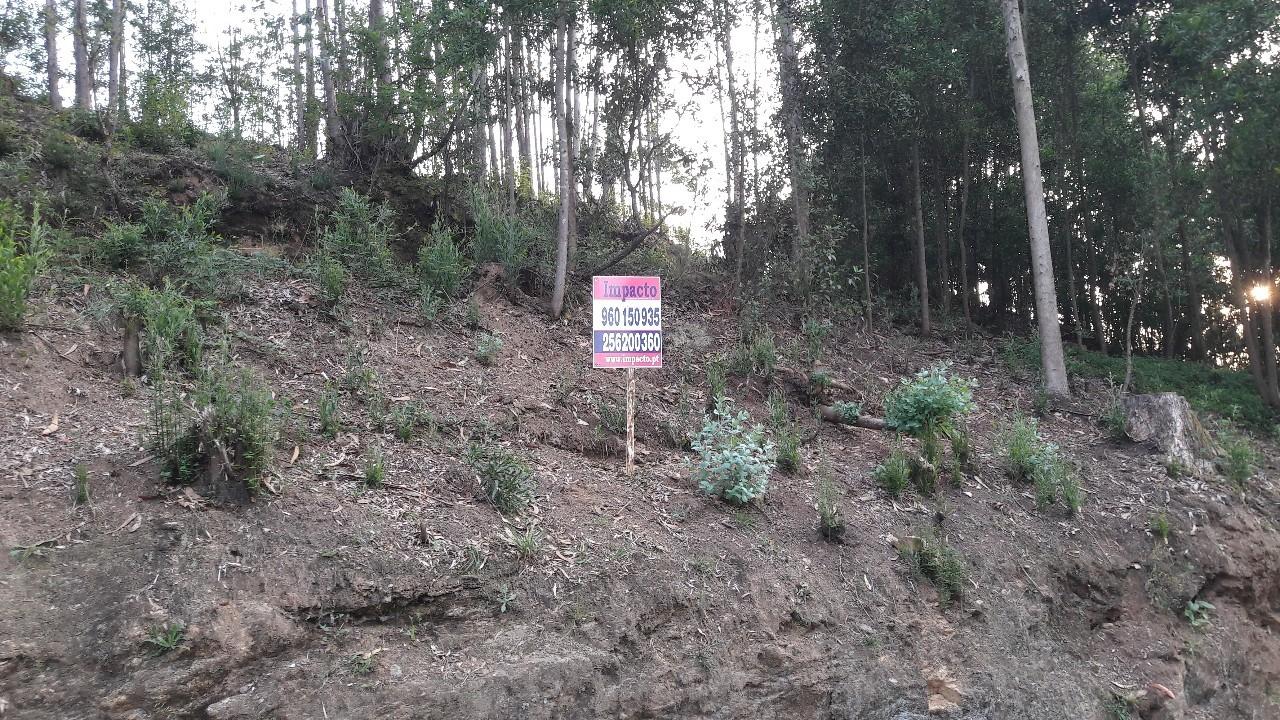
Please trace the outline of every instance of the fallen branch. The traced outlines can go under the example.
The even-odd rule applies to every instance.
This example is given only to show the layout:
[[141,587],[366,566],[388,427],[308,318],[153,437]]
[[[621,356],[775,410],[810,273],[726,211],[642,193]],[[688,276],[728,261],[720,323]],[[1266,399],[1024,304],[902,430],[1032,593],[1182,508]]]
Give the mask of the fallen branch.
[[860,414],[850,423],[847,416],[839,411],[836,407],[824,405],[818,407],[818,415],[822,420],[844,426],[851,426],[875,430],[886,430],[887,426],[884,419]]
[[639,234],[627,245],[590,272],[589,275],[596,275],[615,266],[640,247],[644,241],[662,227],[666,219],[672,212],[668,211],[659,219],[655,225]]

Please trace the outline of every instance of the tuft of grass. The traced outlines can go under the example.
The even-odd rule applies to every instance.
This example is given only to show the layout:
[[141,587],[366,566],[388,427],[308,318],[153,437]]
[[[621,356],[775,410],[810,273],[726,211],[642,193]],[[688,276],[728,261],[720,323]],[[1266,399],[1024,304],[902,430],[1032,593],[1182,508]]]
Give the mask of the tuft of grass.
[[1241,434],[1228,431],[1223,431],[1218,434],[1218,441],[1223,451],[1222,462],[1222,470],[1227,479],[1243,493],[1247,488],[1248,482],[1252,479],[1258,460],[1258,454],[1248,439]]
[[349,282],[349,276],[346,267],[330,253],[320,253],[312,263],[312,273],[323,305],[328,308],[332,308],[338,305],[345,295]]
[[1184,616],[1192,627],[1198,630],[1203,629],[1211,625],[1212,612],[1216,609],[1213,604],[1205,600],[1194,599],[1188,601],[1184,609]]
[[420,283],[423,288],[429,288],[432,293],[448,299],[457,297],[462,282],[470,272],[470,267],[450,229],[437,219],[433,225],[428,238],[419,249],[417,271]]
[[791,419],[788,405],[785,394],[781,389],[775,389],[770,392],[767,400],[767,404],[769,420],[770,425],[775,429],[783,428],[790,424]]
[[899,498],[910,484],[912,475],[910,455],[903,448],[894,448],[887,459],[873,470],[873,477],[878,485],[892,498]]
[[381,448],[373,447],[369,452],[365,460],[364,473],[364,482],[367,487],[374,489],[382,487],[385,481],[386,472],[384,461],[384,456]]
[[151,645],[157,654],[164,654],[180,647],[185,639],[185,631],[182,625],[178,623],[167,623],[163,625],[149,627],[144,643]]
[[601,421],[602,426],[608,431],[615,434],[620,434],[626,432],[626,407],[602,398],[596,401],[595,406],[597,414]]
[[840,542],[846,528],[839,502],[839,494],[833,483],[825,477],[819,483],[817,498],[817,509],[819,516],[819,531],[822,537],[832,542]]
[[1127,417],[1122,398],[1118,392],[1113,391],[1111,398],[1099,421],[1107,436],[1114,440],[1124,440],[1127,436],[1126,431]]
[[475,357],[480,364],[486,367],[491,367],[496,363],[498,356],[502,349],[503,343],[499,337],[490,333],[482,333],[477,340],[475,352]]
[[1161,511],[1152,517],[1149,522],[1148,526],[1152,534],[1164,542],[1167,543],[1173,532],[1171,521],[1165,512]]
[[959,552],[931,533],[915,538],[916,542],[906,544],[900,551],[903,559],[914,574],[924,577],[931,581],[938,590],[940,601],[945,605],[962,596],[968,577],[968,563]]
[[73,469],[73,477],[72,498],[74,505],[82,505],[87,504],[90,500],[89,472],[87,466],[82,463],[77,463]]
[[831,333],[832,326],[830,320],[820,320],[810,317],[805,319],[801,330],[805,341],[806,359],[811,363],[817,362],[821,358],[824,343]]
[[369,653],[359,653],[352,655],[349,661],[349,665],[351,672],[355,675],[369,675],[375,670],[376,666],[375,653],[371,652]]
[[726,398],[727,386],[727,372],[725,363],[721,360],[712,360],[706,366],[708,393],[708,407],[713,408]]
[[801,441],[801,434],[795,426],[789,423],[776,431],[775,435],[777,439],[776,461],[779,469],[789,473],[796,473],[803,469],[802,458],[800,453]]
[[335,438],[341,429],[341,414],[339,393],[332,383],[326,383],[325,388],[319,400],[318,408],[320,429],[321,435],[329,439]]
[[521,511],[532,501],[536,486],[531,467],[509,450],[499,446],[486,444],[472,444],[467,451],[467,461],[477,472],[484,497],[503,513],[513,513]]
[[396,407],[392,413],[392,424],[395,436],[404,443],[410,441],[419,423],[420,410],[415,403],[410,402]]
[[533,524],[520,533],[513,532],[509,526],[506,530],[506,539],[521,559],[528,560],[536,557],[540,550],[544,536]]

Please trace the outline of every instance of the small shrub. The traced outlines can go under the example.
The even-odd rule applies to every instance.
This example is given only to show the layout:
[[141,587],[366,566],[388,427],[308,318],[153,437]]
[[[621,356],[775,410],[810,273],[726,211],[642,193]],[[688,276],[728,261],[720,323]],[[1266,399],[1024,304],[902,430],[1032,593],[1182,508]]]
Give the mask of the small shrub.
[[862,412],[862,408],[859,404],[842,401],[838,401],[833,405],[833,409],[842,424],[852,425],[856,423]]
[[415,403],[406,403],[396,407],[392,413],[392,422],[395,435],[400,441],[407,442],[411,440],[419,422],[419,409]]
[[182,625],[177,623],[168,623],[164,625],[149,628],[144,642],[152,646],[156,654],[163,654],[179,648],[184,641],[185,631]]
[[444,298],[439,295],[433,287],[425,284],[419,284],[419,313],[425,326],[433,325],[444,308],[446,303]]
[[789,423],[776,431],[777,441],[777,467],[785,472],[794,473],[802,470],[802,461],[800,452],[801,438],[799,431]]
[[88,260],[97,266],[109,269],[128,269],[131,265],[145,261],[146,246],[144,235],[145,227],[139,224],[129,223],[120,224],[108,222],[98,241],[91,246]]
[[445,298],[453,298],[457,296],[460,286],[470,271],[468,264],[459,247],[454,240],[451,230],[437,220],[433,226],[429,237],[419,249],[417,269],[420,282]]
[[142,328],[141,353],[145,371],[153,380],[172,367],[199,368],[204,356],[203,334],[196,315],[203,306],[188,298],[166,281],[162,288],[156,289],[132,283],[116,291],[115,300],[127,322],[137,323]]
[[391,414],[389,401],[385,394],[376,388],[372,388],[368,394],[366,400],[366,407],[370,422],[370,430],[380,433],[385,431],[387,426],[387,418]]
[[1172,525],[1166,513],[1162,511],[1152,517],[1148,525],[1150,530],[1154,536],[1167,543],[1172,534]]
[[320,244],[323,252],[335,258],[361,280],[376,285],[389,285],[397,279],[390,246],[397,236],[394,227],[394,214],[389,205],[378,203],[348,187],[341,190],[336,208],[330,213],[328,226],[323,232]]
[[1218,441],[1223,451],[1222,462],[1223,472],[1227,479],[1239,489],[1243,491],[1252,477],[1258,460],[1257,454],[1251,443],[1242,435],[1227,431],[1219,432]]
[[1203,629],[1211,624],[1211,617],[1213,612],[1216,608],[1213,604],[1205,600],[1195,599],[1188,601],[1184,609],[1184,616],[1192,627],[1196,629]]
[[522,532],[516,533],[508,527],[506,531],[506,540],[513,548],[519,557],[526,560],[536,557],[541,547],[543,539],[543,534],[537,530],[536,526],[531,525]]
[[0,201],[0,331],[15,331],[23,326],[27,308],[27,301],[36,278],[44,266],[47,253],[44,238],[44,226],[40,220],[38,205],[33,211],[31,221],[26,223],[17,207],[9,200]]
[[1083,500],[1082,493],[1074,474],[1061,454],[1057,445],[1043,440],[1039,435],[1036,420],[1028,418],[1018,418],[1003,433],[1003,442],[1007,474],[1015,481],[1032,484],[1038,509],[1045,509],[1052,505],[1061,497],[1070,513],[1075,514],[1080,508]]
[[495,364],[503,346],[502,340],[498,337],[490,333],[482,333],[476,343],[475,356],[478,362],[485,367],[490,367]]
[[382,449],[375,447],[370,450],[365,462],[364,473],[364,482],[367,487],[376,489],[382,487],[384,483],[386,473]]
[[909,460],[909,472],[912,483],[917,491],[923,496],[932,496],[937,492],[939,475],[937,465],[924,456],[911,456]]
[[770,426],[775,429],[780,429],[789,425],[791,421],[789,407],[784,393],[779,389],[774,389],[768,396],[767,403]]
[[845,524],[839,504],[839,494],[834,485],[828,479],[823,478],[818,487],[817,508],[819,515],[819,531],[822,537],[833,542],[839,542],[845,531]]
[[483,187],[474,187],[468,198],[468,204],[474,228],[471,248],[474,261],[478,264],[497,263],[502,264],[504,271],[503,276],[508,283],[514,284],[524,269],[530,265],[530,253],[540,241],[542,233],[529,221],[520,215],[508,213],[505,209],[505,202]]
[[270,388],[249,371],[216,368],[206,374],[197,389],[196,396],[201,437],[207,453],[215,453],[221,462],[223,474],[229,479],[243,481],[251,492],[257,491],[279,434],[279,427],[275,414],[275,404]]
[[773,444],[764,438],[763,428],[758,425],[747,427],[748,415],[745,411],[734,414],[731,401],[723,399],[717,405],[711,416],[706,418],[702,429],[692,441],[692,447],[700,456],[695,472],[700,488],[705,492],[739,504],[746,503],[763,496],[767,490],[768,478],[774,467],[775,455]]
[[814,371],[809,374],[808,393],[811,400],[823,397],[828,393],[832,385],[832,378],[829,372],[822,371]]
[[65,132],[51,128],[44,136],[41,146],[41,155],[48,166],[58,170],[68,170],[73,168],[82,158],[83,153],[76,138]]
[[187,484],[197,479],[204,470],[204,457],[194,420],[179,386],[162,375],[153,379],[153,392],[149,408],[147,442],[151,454],[160,460],[160,476],[164,481],[175,484]]
[[1109,438],[1115,440],[1122,440],[1126,438],[1127,415],[1120,394],[1114,393],[1106,409],[1100,418],[1100,423]]
[[482,492],[485,498],[503,513],[519,512],[531,502],[536,488],[532,469],[522,460],[510,451],[499,446],[472,444],[467,450],[467,461],[478,474]]
[[331,383],[327,383],[319,401],[318,407],[320,432],[325,438],[332,439],[336,437],[341,428],[340,409],[340,398],[337,390]]
[[963,595],[968,576],[967,562],[961,554],[946,544],[942,539],[927,533],[902,547],[901,553],[902,557],[914,574],[927,578],[934,584],[939,593],[940,600],[944,605]]
[[727,385],[726,368],[724,362],[717,360],[713,360],[707,364],[708,405],[709,409],[716,407],[722,400],[726,399]]
[[945,365],[920,371],[914,378],[902,382],[885,400],[885,420],[889,427],[907,435],[924,439],[939,436],[959,418],[971,411],[973,404],[972,398],[974,383],[952,376]]
[[943,433],[951,444],[953,456],[952,474],[957,480],[971,467],[974,449],[967,427],[962,424],[954,424]]
[[598,399],[595,404],[596,412],[601,421],[601,425],[608,431],[615,434],[620,434],[626,432],[626,411],[625,407],[604,399]]
[[831,333],[832,326],[829,320],[820,321],[815,318],[806,318],[802,326],[802,333],[805,340],[806,358],[810,363],[815,362],[821,358],[824,343]]
[[78,505],[82,505],[87,504],[90,500],[90,489],[88,468],[82,463],[77,463],[73,469],[73,477],[72,496],[73,504]]
[[464,324],[466,328],[473,330],[478,330],[484,327],[483,319],[478,301],[474,295],[468,299],[465,307]]
[[873,477],[876,482],[890,497],[897,498],[901,496],[904,490],[910,485],[912,477],[911,456],[901,448],[894,448],[887,459],[873,470]]
[[320,253],[313,262],[312,270],[320,298],[325,307],[332,308],[338,305],[345,295],[349,280],[348,273],[345,267],[332,255],[328,253]]

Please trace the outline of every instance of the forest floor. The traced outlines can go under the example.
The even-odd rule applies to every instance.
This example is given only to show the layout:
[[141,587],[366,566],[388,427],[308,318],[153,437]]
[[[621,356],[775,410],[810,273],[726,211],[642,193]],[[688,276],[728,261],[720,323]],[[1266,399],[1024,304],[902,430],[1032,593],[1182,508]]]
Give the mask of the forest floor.
[[[1132,710],[1150,718],[1265,718],[1280,715],[1280,535],[1277,531],[1277,451],[1243,494],[1218,477],[1170,477],[1159,455],[1107,439],[1092,418],[1103,412],[1102,388],[1081,385],[1076,403],[1044,416],[1040,429],[1076,463],[1087,496],[1080,514],[1038,509],[1030,491],[1003,478],[998,429],[1035,404],[1032,380],[1010,371],[987,339],[954,344],[882,330],[838,329],[825,345],[825,366],[858,391],[869,412],[902,377],[942,361],[979,384],[970,429],[978,449],[973,473],[931,498],[884,496],[870,476],[894,442],[888,433],[820,423],[799,403],[791,409],[805,439],[803,471],[774,474],[763,505],[738,509],[700,493],[691,477],[691,453],[673,449],[660,428],[690,403],[702,408],[706,360],[737,341],[735,319],[682,297],[669,298],[666,369],[639,372],[639,468],[632,478],[596,429],[621,401],[621,373],[589,369],[589,316],[579,310],[557,324],[499,296],[477,297],[481,326],[504,341],[497,363],[485,368],[473,358],[477,333],[458,320],[423,329],[409,311],[357,290],[341,322],[312,303],[304,281],[259,281],[228,312],[231,359],[265,376],[299,429],[280,443],[269,491],[247,505],[221,504],[194,489],[166,486],[140,440],[147,423],[147,395],[114,368],[121,338],[90,319],[89,291],[47,293],[35,303],[28,332],[0,339],[2,545],[16,550],[0,560],[0,706],[6,718],[457,718],[736,717],[915,718],[934,708],[965,718],[1114,718]],[[534,504],[507,518],[479,498],[463,449],[475,436],[490,436],[530,457],[539,483]],[[923,534],[936,524],[966,560],[972,586],[948,604],[898,556],[896,539]],[[437,420],[408,442],[370,429],[361,389],[373,382],[395,403],[416,402]],[[821,539],[814,500],[822,477],[835,483],[848,528],[840,545]],[[342,386],[342,431],[331,441],[316,434],[316,404],[328,380]],[[730,380],[729,396],[763,420],[768,381]],[[375,445],[384,451],[388,479],[376,490],[361,482],[366,456]],[[1192,628],[1182,609],[1191,598],[1213,602],[1211,624]],[[73,466],[89,468],[91,502],[72,505]],[[159,653],[148,634],[181,625],[179,647]],[[1174,527],[1166,542],[1152,535],[1148,524],[1162,512]],[[772,318],[782,347],[798,341],[788,323]],[[513,539],[532,528],[537,548],[519,550]]]
[[[1173,473],[1153,449],[1111,439],[1098,422],[1112,400],[1104,380],[1075,377],[1075,400],[1043,413],[1039,429],[1074,465],[1085,496],[1079,513],[1039,508],[1030,488],[1006,479],[1000,437],[1007,422],[1039,409],[1035,378],[1009,361],[1002,341],[955,331],[930,339],[838,316],[819,360],[848,390],[833,394],[879,416],[886,393],[919,370],[942,363],[978,384],[968,425],[976,449],[971,469],[930,496],[887,497],[871,476],[897,442],[891,433],[824,423],[785,377],[730,377],[726,394],[758,422],[768,422],[770,393],[783,392],[801,441],[802,468],[773,474],[764,502],[737,508],[699,491],[690,452],[672,437],[697,427],[707,401],[707,362],[735,348],[742,328],[716,289],[671,282],[665,289],[665,369],[638,371],[638,469],[624,475],[616,420],[623,401],[622,372],[590,369],[590,318],[579,286],[564,320],[550,323],[529,297],[480,284],[429,327],[398,294],[354,286],[337,313],[323,306],[305,273],[245,273],[243,291],[221,305],[228,363],[249,368],[271,386],[285,426],[261,494],[248,503],[224,501],[206,486],[168,486],[146,445],[152,388],[120,372],[121,332],[103,317],[106,274],[57,264],[38,287],[24,332],[0,336],[0,670],[0,719],[68,719],[651,718],[1070,719],[1262,720],[1280,715],[1280,449],[1260,439],[1262,466],[1242,490],[1218,475]],[[44,143],[44,151],[0,161],[0,188],[16,196],[39,186],[74,220],[133,214],[147,191],[181,204],[232,176],[184,157],[133,153],[108,177],[105,162],[70,162],[105,152],[101,145],[42,130],[31,104],[3,105],[21,131],[18,146]],[[321,192],[284,187],[283,173],[264,177],[224,214],[223,233],[246,259],[304,243]],[[482,498],[466,450],[473,442],[500,445],[529,460],[539,485],[525,511],[504,516]],[[969,576],[961,594],[948,600],[905,559],[898,548],[933,534],[958,551]],[[370,416],[375,397],[430,413],[405,440]],[[795,319],[763,310],[784,364],[796,367],[803,341]],[[840,543],[822,539],[815,505],[829,483],[848,527]],[[342,429],[330,439],[320,432],[320,399],[336,391]],[[491,367],[475,356],[485,332],[503,341]],[[379,488],[366,484],[371,457],[381,455],[387,476]],[[78,466],[87,474],[89,502],[73,501]],[[1213,605],[1191,623],[1185,610],[1193,599]],[[61,169],[48,166],[58,146],[69,147]]]

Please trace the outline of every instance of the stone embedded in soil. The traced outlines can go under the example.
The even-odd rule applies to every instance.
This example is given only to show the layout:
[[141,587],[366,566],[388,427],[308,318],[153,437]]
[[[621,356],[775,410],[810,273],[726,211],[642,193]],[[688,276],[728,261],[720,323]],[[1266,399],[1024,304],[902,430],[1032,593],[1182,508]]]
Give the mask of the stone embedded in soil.
[[1210,470],[1212,461],[1220,454],[1217,444],[1198,418],[1185,398],[1175,392],[1127,396],[1124,401],[1126,435],[1135,442],[1153,445],[1170,459],[1199,474]]

